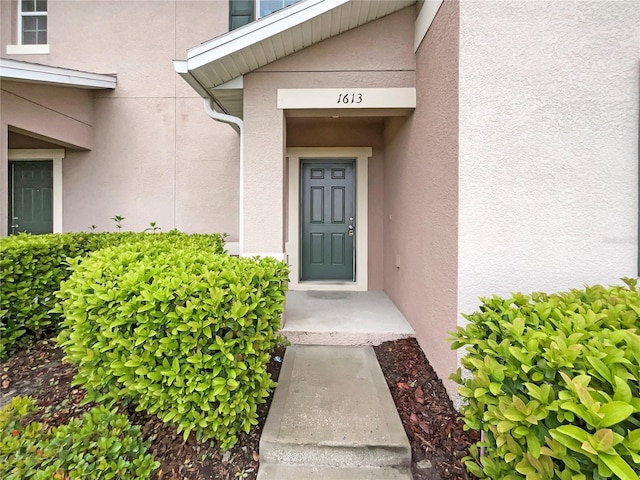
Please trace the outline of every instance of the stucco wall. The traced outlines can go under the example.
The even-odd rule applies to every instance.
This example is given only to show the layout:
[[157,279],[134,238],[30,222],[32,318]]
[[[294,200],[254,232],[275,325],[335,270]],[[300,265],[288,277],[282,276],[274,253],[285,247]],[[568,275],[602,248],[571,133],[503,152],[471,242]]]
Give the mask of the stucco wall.
[[[17,148],[17,145],[9,145],[8,138],[9,125],[15,131],[26,131],[38,133],[38,140],[28,148],[34,148],[42,140],[55,139],[56,143],[55,148],[66,147],[87,149],[94,147],[93,114],[93,102],[91,91],[5,81],[0,84],[0,128],[2,132],[2,144],[0,144],[0,233],[6,236],[8,228],[8,147]],[[49,145],[45,148],[53,148]]]
[[457,287],[458,115],[458,2],[445,1],[416,54],[416,75],[417,107],[413,115],[407,119],[391,119],[385,126],[386,151],[385,156],[384,223],[384,289],[413,326],[418,340],[432,366],[444,382],[450,394],[454,394],[454,387],[447,377],[457,368],[456,353],[450,350],[446,340],[449,332],[455,329],[457,316]]
[[640,27],[640,4],[636,1],[461,1],[460,14],[460,124],[459,309],[470,313],[478,307],[477,297],[514,291],[551,291],[596,283],[616,283],[621,276],[635,276],[637,251],[638,145],[638,103]]
[[[6,45],[15,42],[11,19],[15,5],[6,1],[0,2],[1,51],[2,57],[99,73],[116,73],[119,86],[113,91],[93,92],[95,121],[91,123],[95,141],[89,153],[68,150],[63,165],[63,230],[85,230],[94,223],[101,230],[113,230],[116,224],[109,218],[119,214],[125,217],[124,228],[141,231],[153,220],[165,231],[174,228],[196,232],[228,232],[232,241],[238,238],[238,176],[239,136],[229,126],[212,120],[204,112],[202,100],[174,71],[171,59],[186,58],[186,49],[228,31],[228,0],[168,0],[121,2],[110,1],[49,1],[48,19],[50,55],[6,55]],[[6,181],[2,180],[1,196],[6,198]]]
[[284,248],[283,219],[285,191],[284,149],[286,144],[285,120],[283,111],[277,109],[276,95],[279,88],[400,87],[413,87],[415,83],[415,62],[412,49],[414,9],[408,8],[300,51],[244,76],[245,166],[244,208],[245,216],[245,251],[251,253],[282,253]]

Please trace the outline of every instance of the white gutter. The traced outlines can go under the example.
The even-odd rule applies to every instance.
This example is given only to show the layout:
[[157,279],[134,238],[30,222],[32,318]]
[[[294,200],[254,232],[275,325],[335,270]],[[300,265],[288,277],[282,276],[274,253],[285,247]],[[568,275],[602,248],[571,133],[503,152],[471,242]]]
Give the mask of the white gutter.
[[242,256],[244,252],[244,157],[243,150],[244,138],[243,120],[237,117],[215,111],[215,102],[211,97],[204,100],[204,108],[209,117],[217,121],[229,124],[239,131],[240,138],[239,155],[239,250],[238,254]]
[[239,247],[238,255],[242,256],[244,252],[244,158],[244,144],[243,121],[241,118],[216,111],[215,106],[215,100],[211,95],[189,71],[187,61],[174,60],[173,62],[175,71],[204,98],[204,109],[211,119],[228,124],[238,132],[240,136],[239,157]]

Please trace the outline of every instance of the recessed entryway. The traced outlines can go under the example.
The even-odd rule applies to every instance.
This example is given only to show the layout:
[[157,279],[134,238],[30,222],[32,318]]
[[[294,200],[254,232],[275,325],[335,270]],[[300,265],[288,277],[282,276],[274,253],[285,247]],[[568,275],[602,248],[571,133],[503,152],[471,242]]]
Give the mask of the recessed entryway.
[[8,177],[8,193],[9,235],[25,232],[33,234],[58,233],[62,232],[62,160],[64,156],[64,149],[9,149]]
[[291,267],[290,290],[368,290],[368,160],[372,155],[371,147],[321,147],[299,148],[287,148],[289,185],[288,194],[288,240],[286,244],[286,256]]

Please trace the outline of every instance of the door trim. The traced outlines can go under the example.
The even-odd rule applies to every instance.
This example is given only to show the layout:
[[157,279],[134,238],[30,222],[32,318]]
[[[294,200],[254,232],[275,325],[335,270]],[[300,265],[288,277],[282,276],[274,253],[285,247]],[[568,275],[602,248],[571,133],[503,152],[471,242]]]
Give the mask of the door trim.
[[53,160],[53,233],[62,233],[62,188],[63,184],[62,177],[62,161],[65,156],[65,149],[8,149],[8,161],[14,162],[17,161],[36,161]]
[[[286,257],[291,269],[289,290],[340,290],[363,291],[368,290],[368,161],[372,154],[372,147],[292,147],[285,150],[288,160],[288,235],[285,244]],[[355,282],[300,281],[300,168],[301,160],[308,159],[355,159],[356,169],[356,236],[355,255],[356,269]]]

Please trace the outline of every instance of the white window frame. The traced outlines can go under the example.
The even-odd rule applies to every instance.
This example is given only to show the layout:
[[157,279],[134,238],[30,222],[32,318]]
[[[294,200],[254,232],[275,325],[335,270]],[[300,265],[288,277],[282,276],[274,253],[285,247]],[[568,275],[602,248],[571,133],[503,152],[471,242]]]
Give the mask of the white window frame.
[[65,156],[65,149],[8,149],[8,161],[38,161],[53,160],[53,203],[52,207],[53,213],[53,233],[62,233],[62,217],[63,211],[62,207],[63,191],[62,168],[62,161]]
[[[265,17],[261,15],[260,7],[263,0],[254,0],[255,9],[254,16],[255,20]],[[301,0],[297,0],[293,3],[297,3]],[[275,10],[278,11],[282,9],[287,7],[282,7],[281,9]],[[271,12],[274,13],[276,12]]]
[[6,52],[8,54],[49,54],[50,50],[48,42],[49,38],[49,22],[47,22],[47,44],[23,44],[22,41],[23,34],[22,30],[23,26],[23,16],[44,16],[48,18],[48,14],[49,2],[47,2],[47,11],[43,12],[22,12],[22,6],[23,0],[18,0],[17,5],[17,42],[13,45],[7,45]]

